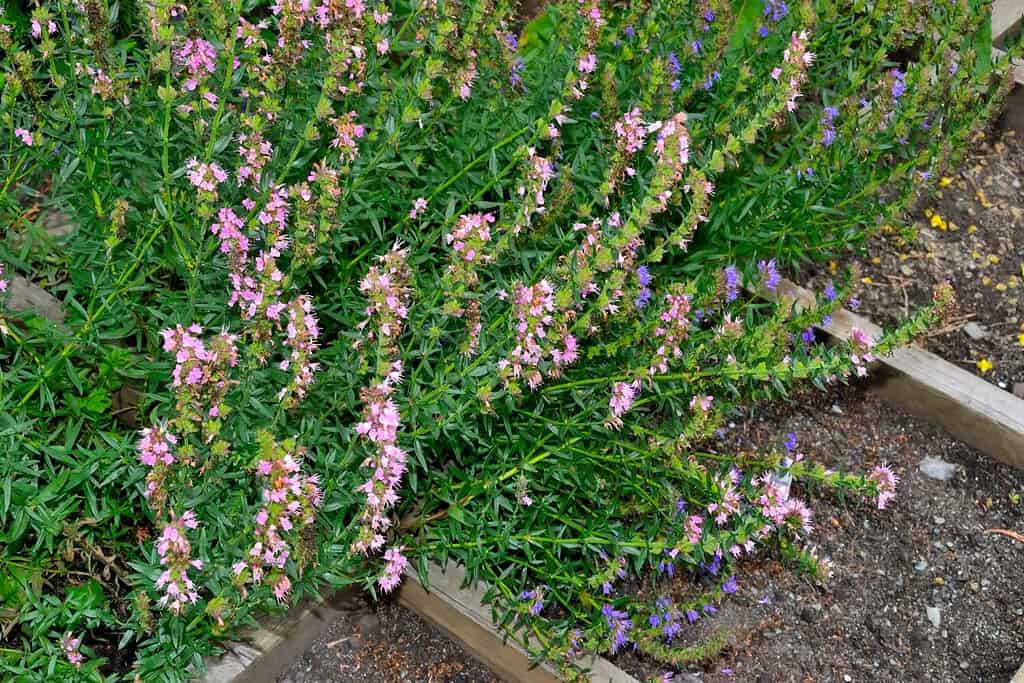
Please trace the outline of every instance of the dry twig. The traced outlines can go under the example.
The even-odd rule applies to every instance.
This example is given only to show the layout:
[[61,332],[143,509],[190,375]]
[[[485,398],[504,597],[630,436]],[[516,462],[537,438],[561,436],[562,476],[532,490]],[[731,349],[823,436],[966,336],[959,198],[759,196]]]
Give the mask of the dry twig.
[[1019,542],[1024,544],[1024,534],[1004,529],[987,529],[983,532],[986,534],[997,534],[1006,536]]

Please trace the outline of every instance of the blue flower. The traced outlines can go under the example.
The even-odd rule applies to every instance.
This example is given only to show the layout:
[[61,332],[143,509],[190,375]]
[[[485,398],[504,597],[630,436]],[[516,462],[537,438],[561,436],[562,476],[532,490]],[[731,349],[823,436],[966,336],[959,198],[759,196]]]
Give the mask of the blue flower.
[[725,582],[722,587],[722,589],[725,593],[730,594],[735,593],[737,589],[737,584],[734,576],[730,576]]
[[649,270],[646,266],[642,265],[636,269],[636,273],[639,284],[643,287],[647,287],[652,281],[652,277]]
[[905,73],[901,72],[898,68],[894,68],[890,72],[894,79],[891,88],[891,94],[894,100],[898,100],[902,97],[906,90]]
[[678,74],[682,71],[681,65],[675,53],[671,51],[668,55],[668,60],[670,71],[674,74]]
[[760,260],[758,267],[762,277],[764,287],[770,291],[775,291],[778,285],[781,280],[781,276],[777,270],[775,258],[767,261]]
[[731,302],[738,298],[739,292],[739,283],[740,277],[739,272],[735,265],[729,264],[724,270],[726,293],[726,301]]
[[797,435],[791,432],[786,435],[785,440],[785,449],[787,453],[792,453],[797,450]]

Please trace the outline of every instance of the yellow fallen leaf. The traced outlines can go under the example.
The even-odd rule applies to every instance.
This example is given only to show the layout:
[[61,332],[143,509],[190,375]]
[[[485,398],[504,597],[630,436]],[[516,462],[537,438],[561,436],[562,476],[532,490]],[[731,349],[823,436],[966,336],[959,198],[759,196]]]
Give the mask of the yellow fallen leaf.
[[948,187],[953,181],[951,177],[941,177],[938,183],[939,188],[943,188]]
[[982,359],[978,361],[977,360],[976,365],[979,371],[984,374],[992,370],[995,366],[987,359]]

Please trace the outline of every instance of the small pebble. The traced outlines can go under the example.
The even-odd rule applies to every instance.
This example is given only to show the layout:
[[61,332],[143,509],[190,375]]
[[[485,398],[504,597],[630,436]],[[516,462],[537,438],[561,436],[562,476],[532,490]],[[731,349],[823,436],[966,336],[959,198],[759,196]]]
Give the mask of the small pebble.
[[941,612],[939,608],[931,606],[927,606],[926,609],[927,618],[935,628],[939,627],[941,623]]
[[986,329],[981,325],[972,321],[964,325],[963,330],[965,334],[973,340],[977,341],[985,338],[988,334]]
[[927,477],[943,481],[949,481],[955,475],[957,467],[956,465],[931,456],[926,456],[921,462],[919,466],[920,471]]

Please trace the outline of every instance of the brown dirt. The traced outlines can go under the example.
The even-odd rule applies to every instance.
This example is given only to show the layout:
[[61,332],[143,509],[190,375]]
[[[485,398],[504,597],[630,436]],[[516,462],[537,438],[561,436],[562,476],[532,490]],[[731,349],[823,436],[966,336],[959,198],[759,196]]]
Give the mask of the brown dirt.
[[278,678],[279,683],[498,683],[500,679],[457,645],[411,612],[393,602],[384,602],[375,606],[364,603],[336,620],[284,674]]
[[[845,505],[834,495],[794,488],[794,493],[809,498],[816,528],[810,539],[834,564],[834,576],[824,587],[812,585],[768,559],[748,564],[738,572],[739,590],[710,621],[729,628],[729,647],[690,679],[677,672],[673,680],[782,682],[851,681],[1007,682],[1024,660],[1024,543],[984,531],[995,528],[1024,532],[1024,473],[994,462],[932,426],[893,409],[860,387],[802,396],[788,406],[755,409],[735,421],[724,437],[723,449],[779,447],[790,431],[797,435],[802,452],[831,468],[858,471],[886,461],[901,478],[896,500],[883,512],[849,501]],[[957,472],[949,482],[928,478],[918,468],[927,455],[957,465]],[[665,673],[661,665],[630,655],[618,658],[618,664],[643,680]],[[939,626],[930,622],[927,608],[938,608]]]
[[1018,393],[1024,396],[1024,188],[1024,129],[1024,103],[1024,88],[1017,89],[1005,115],[993,131],[978,140],[956,174],[938,180],[940,188],[935,197],[922,200],[902,226],[885,226],[882,233],[869,242],[865,261],[861,312],[879,324],[891,325],[930,300],[935,284],[949,280],[957,293],[962,315],[950,324],[932,332],[923,344],[933,352],[1011,392],[1019,382]]

